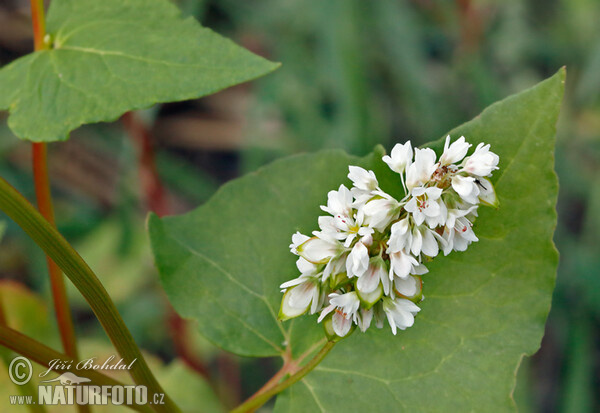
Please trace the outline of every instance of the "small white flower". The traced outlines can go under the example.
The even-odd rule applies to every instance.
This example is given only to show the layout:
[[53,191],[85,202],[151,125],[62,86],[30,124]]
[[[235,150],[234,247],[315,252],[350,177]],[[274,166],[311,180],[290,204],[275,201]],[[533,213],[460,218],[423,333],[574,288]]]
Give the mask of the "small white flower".
[[296,265],[298,269],[302,275],[315,275],[317,272],[317,265],[314,264],[301,257],[300,256],[296,262]]
[[477,208],[477,205],[457,205],[457,207],[448,210],[446,225],[449,228],[453,228],[455,225],[457,220],[462,217],[465,217],[476,212]]
[[296,232],[296,233],[292,235],[292,243],[289,247],[291,252],[296,255],[299,255],[297,249],[300,245],[307,241],[310,237],[307,236],[300,233],[301,232]]
[[440,198],[443,190],[437,187],[431,187],[427,188],[423,187],[419,187],[412,190],[412,197],[404,207],[407,212],[411,213],[416,224],[421,225],[426,219],[428,224],[432,228],[444,223],[445,219],[446,208]]
[[347,258],[346,263],[346,269],[348,278],[356,277],[360,277],[367,271],[369,264],[369,253],[367,247],[360,241],[355,244]]
[[369,227],[374,228],[380,231],[384,230],[389,224],[393,220],[397,218],[400,212],[399,204],[397,200],[385,193],[380,191],[376,191],[377,195],[366,203],[362,209],[365,216],[365,222]]
[[312,278],[302,276],[294,280],[288,281],[280,286],[286,290],[281,305],[279,316],[280,320],[285,320],[296,317],[305,313],[310,308],[310,314],[316,313],[321,305],[320,298],[320,293],[317,282]]
[[296,248],[298,254],[308,261],[314,264],[325,264],[333,257],[342,252],[342,246],[328,240],[325,240],[318,237],[312,237],[307,240]]
[[373,193],[375,191],[367,190],[362,190],[355,187],[351,187],[351,192],[354,197],[353,208],[360,212],[365,204],[374,196]]
[[408,141],[404,144],[396,144],[393,148],[391,152],[391,156],[386,155],[381,159],[386,163],[387,163],[390,169],[400,174],[402,174],[407,167],[411,164],[413,156],[411,143],[412,142]]
[[328,193],[328,199],[327,206],[321,206],[322,210],[329,213],[334,217],[339,216],[349,217],[352,216],[352,209],[353,197],[350,190],[344,185],[340,185],[339,189],[337,191],[333,190]]
[[476,181],[477,184],[480,190],[479,197],[480,202],[485,205],[494,207],[498,207],[499,203],[495,190],[493,185],[489,179],[480,177]]
[[415,148],[415,161],[407,168],[406,175],[406,184],[409,190],[418,186],[424,184],[430,180],[431,176],[437,168],[435,152],[431,149],[427,148],[423,149]]
[[396,335],[398,329],[403,330],[414,325],[414,315],[420,311],[419,307],[409,300],[400,298],[392,299],[387,297],[383,299],[383,309],[386,315],[393,334]]
[[356,285],[357,289],[362,293],[371,293],[376,290],[380,283],[382,283],[385,293],[389,294],[389,282],[388,271],[383,261],[379,259],[376,258],[372,259],[366,272],[358,278]]
[[450,136],[448,135],[445,142],[444,151],[440,159],[440,165],[445,166],[460,162],[466,155],[468,150],[472,145],[466,142],[464,136],[462,136],[457,140],[450,145]]
[[394,283],[394,288],[397,293],[405,297],[409,298],[413,298],[417,296],[421,293],[422,287],[422,281],[420,277],[416,276],[410,276],[405,279],[395,278]]
[[448,255],[452,250],[459,251],[465,251],[472,242],[477,242],[478,240],[472,229],[472,223],[464,216],[456,219],[454,224],[452,227],[446,226],[444,229],[443,237],[445,241],[444,250],[444,255]]
[[361,210],[356,213],[354,217],[338,215],[334,217],[326,216],[320,216],[318,219],[318,223],[321,230],[312,233],[319,238],[332,242],[339,241],[343,241],[344,247],[348,248],[357,237],[364,237],[373,234],[373,229],[365,225],[365,220],[363,211]]
[[378,189],[378,182],[376,177],[373,171],[368,171],[363,168],[356,166],[349,166],[349,171],[348,178],[353,182],[355,187],[361,190],[366,191],[372,191]]
[[419,264],[415,266],[414,266],[411,272],[411,274],[417,275],[421,275],[425,274],[429,272],[427,268],[424,264]]
[[465,201],[472,204],[477,204],[480,192],[479,186],[477,184],[475,178],[471,176],[466,176],[456,175],[452,177],[451,185],[455,192]]
[[354,321],[362,332],[365,332],[369,327],[373,318],[373,310],[369,309],[367,310],[362,308],[357,312],[356,312],[354,317]]
[[473,154],[465,159],[464,166],[465,171],[471,174],[484,177],[485,176],[490,176],[493,170],[498,169],[497,165],[499,161],[498,155],[490,151],[489,152],[490,144],[479,143]]
[[338,256],[334,257],[328,262],[323,271],[321,281],[323,282],[328,279],[332,275],[336,275],[344,271],[345,271],[345,266],[348,253],[344,252]]
[[358,309],[360,304],[359,300],[355,292],[348,292],[350,293],[341,294],[333,293],[329,295],[329,302],[341,311],[346,318],[351,318]]
[[412,232],[412,240],[410,250],[414,256],[418,256],[422,253],[429,257],[433,257],[437,256],[439,249],[437,238],[439,235],[434,231],[423,225],[414,225]]
[[412,234],[410,228],[409,218],[407,217],[395,223],[391,226],[391,233],[390,237],[388,241],[388,251],[395,252],[403,250],[410,250],[412,242]]
[[401,278],[407,278],[412,271],[414,267],[419,265],[419,264],[415,257],[410,254],[405,252],[402,250],[395,252],[389,253],[390,261],[390,267],[389,276],[390,280],[394,280],[394,275]]
[[333,293],[329,295],[329,299],[330,305],[323,309],[317,321],[320,322],[330,313],[334,311],[332,318],[332,324],[334,332],[339,336],[342,337],[346,336],[350,330],[356,313],[360,305],[361,304],[355,291],[343,294]]

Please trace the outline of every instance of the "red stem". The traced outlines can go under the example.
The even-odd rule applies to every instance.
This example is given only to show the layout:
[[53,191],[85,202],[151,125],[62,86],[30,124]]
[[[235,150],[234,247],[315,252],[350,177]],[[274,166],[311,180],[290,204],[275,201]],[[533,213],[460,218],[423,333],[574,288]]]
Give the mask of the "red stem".
[[[59,268],[50,258],[46,256],[55,311],[63,347],[66,354],[74,359],[78,358],[75,333],[63,276]],[[32,157],[35,189],[39,212],[55,227],[54,215],[47,164],[47,148],[46,143],[32,143]],[[35,51],[45,50],[47,46],[44,42],[45,33],[44,0],[30,0],[34,38]]]
[[30,0],[31,10],[31,14],[34,37],[34,46],[36,51],[43,50],[47,48],[44,42],[44,38],[46,33],[45,22],[44,9],[44,5],[43,0]]
[[205,378],[209,378],[210,374],[206,366],[191,352],[189,347],[187,344],[187,322],[176,313],[172,308],[169,303],[167,303],[168,309],[168,320],[170,332],[176,354],[190,367],[196,371]]
[[[74,359],[78,359],[78,354],[72,317],[71,316],[64,278],[61,269],[46,255],[54,306],[62,343],[66,354]],[[32,146],[34,182],[38,208],[43,217],[54,226],[55,224],[54,216],[47,165],[47,145],[44,143],[33,143]]]
[[149,209],[161,217],[170,213],[170,206],[163,186],[158,174],[156,167],[154,149],[150,133],[143,123],[138,118],[136,114],[132,112],[127,112],[122,116],[122,121],[129,135],[133,140],[138,149],[139,173],[146,204]]
[[[147,208],[161,217],[170,213],[170,204],[167,199],[166,192],[158,174],[156,166],[154,148],[151,133],[134,112],[128,112],[123,115],[122,120],[124,127],[138,149],[138,159],[140,179]],[[187,322],[178,315],[172,308],[168,302],[168,321],[170,333],[176,354],[191,368],[204,377],[209,379],[209,372],[206,366],[197,358],[189,347],[187,336]]]

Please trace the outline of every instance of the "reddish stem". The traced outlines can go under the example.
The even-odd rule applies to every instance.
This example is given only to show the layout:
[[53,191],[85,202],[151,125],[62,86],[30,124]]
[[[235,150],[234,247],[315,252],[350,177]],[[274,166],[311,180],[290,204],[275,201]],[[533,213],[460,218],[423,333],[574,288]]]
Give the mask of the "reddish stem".
[[30,0],[31,10],[31,14],[34,37],[34,46],[36,51],[43,50],[47,48],[44,42],[44,38],[46,34],[45,22],[44,9],[44,5],[43,0]]
[[206,378],[209,378],[210,374],[205,365],[191,352],[189,347],[187,344],[187,322],[176,313],[168,303],[168,313],[169,320],[168,320],[171,337],[172,338],[176,354],[190,367]]
[[457,7],[462,24],[460,26],[460,42],[458,45],[457,50],[460,55],[467,54],[473,54],[479,47],[484,32],[486,21],[486,16],[483,9],[481,7],[477,7],[472,0],[456,0]]
[[[75,333],[63,276],[59,268],[50,258],[46,256],[49,273],[55,312],[63,346],[65,353],[74,359],[78,358]],[[39,212],[54,226],[55,225],[53,208],[47,164],[47,148],[46,143],[32,143],[32,157],[35,189]],[[34,38],[35,51],[45,50],[48,46],[44,43],[45,31],[45,21],[43,0],[30,0]]]
[[160,179],[156,168],[154,148],[151,135],[149,131],[135,113],[131,112],[127,112],[122,116],[122,121],[129,135],[133,140],[138,150],[139,168],[139,173],[146,204],[149,209],[161,217],[170,213],[170,206],[163,186]]
[[7,326],[7,321],[4,309],[4,304],[3,300],[2,293],[0,290],[0,325],[5,326]]
[[[46,255],[47,264],[49,272],[55,312],[62,342],[65,353],[74,359],[78,359],[78,354],[72,317],[71,316],[64,278],[61,269]],[[43,217],[54,226],[55,222],[50,187],[47,165],[47,145],[44,143],[33,143],[32,146],[34,182],[38,208]]]
[[[161,217],[170,213],[170,204],[167,199],[166,192],[157,171],[152,137],[150,132],[134,112],[126,112],[121,119],[128,134],[136,145],[138,152],[139,173],[144,197],[147,208]],[[183,319],[168,305],[168,320],[170,333],[176,354],[191,368],[204,377],[209,379],[209,372],[205,365],[197,358],[189,347],[187,336],[187,322]]]

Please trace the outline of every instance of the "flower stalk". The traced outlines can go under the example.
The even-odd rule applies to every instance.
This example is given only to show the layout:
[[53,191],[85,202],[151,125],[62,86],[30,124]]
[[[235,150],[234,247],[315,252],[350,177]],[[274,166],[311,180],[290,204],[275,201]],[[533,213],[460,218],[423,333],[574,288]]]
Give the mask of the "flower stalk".
[[[323,347],[319,351],[306,365],[295,372],[293,368],[286,368],[286,365],[261,389],[246,401],[231,411],[231,413],[245,413],[254,411],[266,403],[271,398],[302,379],[320,363],[332,349],[336,343],[332,341],[327,341]],[[291,375],[282,381],[276,380],[285,375],[287,372]]]

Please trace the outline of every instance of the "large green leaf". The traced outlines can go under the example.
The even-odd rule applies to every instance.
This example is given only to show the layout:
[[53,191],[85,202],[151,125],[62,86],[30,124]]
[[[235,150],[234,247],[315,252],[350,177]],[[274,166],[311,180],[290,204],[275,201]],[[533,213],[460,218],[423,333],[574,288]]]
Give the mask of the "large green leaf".
[[[514,408],[511,394],[515,381],[515,372],[523,355],[533,353],[540,344],[555,278],[558,255],[551,241],[556,222],[557,179],[553,169],[554,133],[566,76],[563,69],[553,77],[528,90],[489,107],[480,116],[450,132],[454,138],[464,134],[471,143],[488,142],[500,157],[500,169],[493,176],[501,206],[499,210],[482,207],[474,228],[480,240],[463,253],[440,256],[428,265],[430,272],[424,277],[426,298],[414,326],[394,337],[388,329],[356,333],[339,343],[320,366],[280,396],[275,409],[280,412],[349,411],[502,411]],[[315,228],[320,205],[326,201],[326,192],[345,182],[348,164],[359,164],[376,170],[384,190],[398,190],[399,184],[386,170],[378,152],[360,160],[333,150],[281,160],[223,187],[207,204],[186,215],[161,219],[153,215],[150,220],[150,235],[162,282],[175,308],[185,317],[197,319],[202,333],[221,347],[239,354],[267,356],[278,354],[287,341],[296,354],[323,337],[313,315],[281,324],[274,318],[281,299],[278,284],[295,276],[294,258],[287,249],[292,232],[299,230],[308,233]],[[439,153],[443,143],[439,140],[430,145]]]
[[52,49],[27,55],[0,70],[0,109],[10,109],[9,126],[18,137],[35,141],[53,141],[67,138],[70,131],[85,123],[114,120],[126,111],[147,107],[155,103],[196,98],[268,73],[278,66],[249,52],[226,39],[201,26],[192,18],[182,18],[178,9],[169,0],[53,0],[48,14],[47,29],[52,41]]

